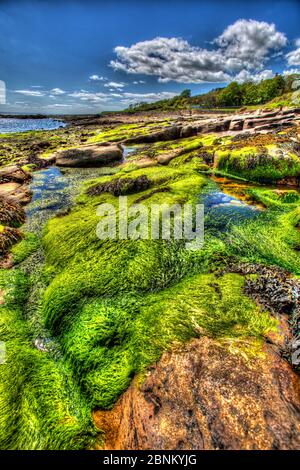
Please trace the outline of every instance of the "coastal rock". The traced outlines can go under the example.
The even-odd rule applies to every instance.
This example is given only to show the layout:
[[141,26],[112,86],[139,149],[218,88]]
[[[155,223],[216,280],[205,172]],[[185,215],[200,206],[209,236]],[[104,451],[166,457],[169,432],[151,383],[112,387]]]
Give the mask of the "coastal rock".
[[[183,130],[181,126],[171,126],[157,132],[152,133],[144,135],[135,136],[124,141],[125,144],[151,143],[159,141],[166,141],[179,139]],[[183,131],[189,133],[190,133],[191,129]]]
[[244,121],[240,119],[234,119],[236,120],[232,120],[229,127],[229,130],[234,131],[242,130],[243,128]]
[[203,133],[219,132],[223,132],[229,130],[231,120],[223,120],[219,119],[221,120],[216,120],[204,123],[198,126],[197,129],[198,133],[205,134]]
[[267,345],[265,351],[265,357],[250,358],[208,337],[202,337],[192,341],[180,350],[165,353],[157,365],[152,368],[140,387],[136,379],[119,400],[115,407],[109,411],[94,411],[94,420],[98,428],[105,432],[105,449],[135,450],[139,449],[170,450],[174,449],[191,450],[231,449],[235,450],[276,449],[298,449],[300,445],[300,379],[287,362],[281,358]]
[[21,184],[14,182],[10,182],[8,183],[4,183],[0,184],[0,197],[3,197],[8,198],[13,202],[18,203],[22,205],[25,205],[29,203],[33,194],[26,184],[21,185]]
[[186,126],[181,129],[180,138],[186,138],[197,135],[197,128],[193,126],[189,125],[190,126]]
[[87,145],[81,147],[58,151],[55,155],[56,159],[56,163],[58,166],[73,167],[85,167],[104,166],[116,162],[121,161],[123,156],[123,148],[119,145]]
[[107,192],[116,196],[134,193],[147,190],[151,186],[151,182],[146,175],[142,175],[136,178],[117,178],[110,181],[106,183],[100,183],[90,187],[87,192],[91,196],[98,195]]
[[13,166],[5,167],[0,169],[0,184],[10,182],[15,182],[21,184],[31,181],[31,177],[30,173],[15,165]]

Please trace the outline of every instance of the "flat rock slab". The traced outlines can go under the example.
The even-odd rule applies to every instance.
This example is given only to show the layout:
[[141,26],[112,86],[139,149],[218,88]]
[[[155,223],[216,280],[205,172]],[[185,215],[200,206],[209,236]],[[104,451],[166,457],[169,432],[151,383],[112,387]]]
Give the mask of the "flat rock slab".
[[98,428],[105,432],[105,449],[135,450],[140,449],[163,449],[200,450],[229,449],[235,450],[276,449],[300,449],[300,379],[287,362],[266,346],[264,358],[248,358],[225,347],[209,337],[201,337],[184,346],[182,350],[165,353],[157,365],[150,369],[142,386],[134,381],[111,411],[94,411],[94,419]]
[[93,167],[106,166],[112,163],[117,162],[122,160],[123,156],[123,150],[121,145],[87,145],[81,147],[70,149],[60,151],[55,154],[56,159],[56,163],[58,166],[71,167]]

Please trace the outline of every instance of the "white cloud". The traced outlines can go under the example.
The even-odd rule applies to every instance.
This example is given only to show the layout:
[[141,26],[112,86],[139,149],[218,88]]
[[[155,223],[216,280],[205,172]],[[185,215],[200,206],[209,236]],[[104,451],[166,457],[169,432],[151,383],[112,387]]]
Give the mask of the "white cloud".
[[139,80],[137,81],[133,81],[133,84],[137,85],[138,84],[143,84],[147,83],[143,80]]
[[287,69],[289,70],[285,70],[281,73],[285,76],[295,74],[300,74],[300,69]]
[[72,107],[72,105],[70,104],[64,104],[54,103],[56,104],[52,104],[45,106],[48,108],[50,108],[55,107],[53,108],[62,107]]
[[229,76],[220,69],[220,61],[224,67],[222,56],[217,53],[192,47],[188,42],[177,38],[158,38],[152,40],[137,43],[128,48],[124,47],[118,47],[114,49],[117,54],[118,60],[111,62],[111,66],[116,70],[122,70],[128,73],[151,75],[158,76],[160,82],[167,82],[171,80],[181,82],[222,81],[228,80]]
[[164,99],[168,99],[173,97],[177,95],[177,93],[169,92],[147,93],[133,93],[125,92],[127,93],[123,93],[122,97],[121,102],[123,105],[127,105],[139,102],[153,102]]
[[124,82],[115,82],[111,81],[105,84],[104,85],[104,86],[109,88],[114,89],[122,90],[126,85]]
[[262,80],[273,78],[275,74],[270,69],[264,70],[258,73],[250,73],[248,70],[242,69],[233,79],[239,83],[243,83],[249,81],[254,82],[258,82]]
[[51,94],[56,96],[65,94],[65,91],[59,88],[54,88],[50,90],[50,92]]
[[15,93],[21,94],[25,96],[40,97],[46,96],[45,95],[45,93],[40,91],[28,90],[14,90]]
[[141,99],[145,99],[150,100],[155,99],[159,100],[160,99],[171,98],[177,95],[179,93],[168,92],[148,93],[136,93],[126,92],[121,95],[125,98]]
[[285,34],[277,31],[274,24],[252,20],[240,19],[233,24],[227,27],[223,33],[214,41],[222,48],[226,58],[232,61],[233,71],[235,67],[239,68],[260,68],[271,51],[277,51],[282,48],[288,43]]
[[105,94],[100,92],[98,93],[93,93],[83,90],[81,90],[68,94],[69,97],[80,99],[78,100],[88,102],[91,104],[112,102],[116,100],[123,104],[127,104],[139,102],[144,101],[150,102],[174,97],[178,93],[169,92],[147,93],[140,93],[122,92],[118,93],[114,92]]
[[109,100],[109,96],[107,94],[103,93],[96,93],[88,92],[84,90],[80,90],[82,91],[79,91],[68,94],[68,96],[75,98],[78,98],[83,101],[94,102],[104,102],[108,100]]
[[[286,55],[288,64],[290,66],[296,66],[300,65],[300,47],[298,47],[298,48],[293,51],[292,51]],[[298,39],[297,42],[299,41]]]
[[95,75],[91,75],[89,78],[89,80],[94,81],[103,81],[108,80],[105,77],[94,74]]
[[160,82],[176,81],[182,83],[223,82],[230,81],[234,75],[245,69],[249,71],[262,68],[271,53],[278,50],[286,45],[287,39],[283,33],[277,31],[274,24],[252,20],[238,20],[227,28],[213,43],[213,48],[209,50],[193,46],[183,39],[159,37],[146,41],[136,43],[129,47],[119,46],[115,48],[117,59],[110,62],[111,67],[116,70],[124,71],[128,73],[151,75],[157,76]]

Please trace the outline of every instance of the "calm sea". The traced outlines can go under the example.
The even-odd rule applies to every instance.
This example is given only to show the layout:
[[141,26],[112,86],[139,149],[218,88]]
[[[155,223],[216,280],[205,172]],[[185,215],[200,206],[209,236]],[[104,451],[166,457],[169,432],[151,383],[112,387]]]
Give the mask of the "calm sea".
[[60,127],[65,127],[65,123],[61,121],[49,118],[35,119],[29,119],[7,118],[0,118],[0,134],[7,133],[19,132],[23,132],[33,130],[51,130],[56,129]]

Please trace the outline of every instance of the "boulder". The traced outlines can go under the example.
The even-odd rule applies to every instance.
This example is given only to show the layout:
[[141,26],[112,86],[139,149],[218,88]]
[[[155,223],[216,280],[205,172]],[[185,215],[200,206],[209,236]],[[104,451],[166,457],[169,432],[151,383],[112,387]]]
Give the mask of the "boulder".
[[243,125],[244,121],[239,119],[240,120],[237,119],[233,120],[232,120],[229,127],[229,130],[234,131],[238,131],[243,129]]
[[142,384],[135,380],[119,400],[113,409],[108,411],[95,411],[93,415],[97,427],[105,433],[105,449],[112,450],[176,450],[263,450],[274,449],[295,450],[300,448],[300,422],[299,418],[300,400],[300,379],[288,363],[275,352],[271,346],[265,346],[264,354],[257,357],[238,352],[238,344],[236,351],[233,344],[220,343],[212,338],[201,336],[177,350],[165,353],[157,364],[150,368]]
[[197,135],[197,128],[193,126],[189,125],[184,127],[181,129],[180,137],[182,138],[186,138]]
[[[167,127],[160,131],[144,135],[135,136],[124,141],[124,144],[128,144],[151,143],[159,141],[164,141],[175,140],[181,138],[182,126],[170,126],[172,127]],[[191,131],[186,131],[189,132]]]
[[56,163],[58,166],[71,167],[93,167],[104,166],[108,165],[112,163],[121,161],[123,156],[123,150],[121,145],[87,145],[81,147],[58,151],[55,155],[56,159]]
[[14,182],[10,182],[6,183],[0,183],[0,197],[4,197],[7,198],[7,197],[13,202],[15,202],[22,205],[25,205],[29,203],[31,199],[32,195],[32,193],[28,186],[29,185],[24,184],[22,185],[18,183]]
[[31,176],[30,173],[15,165],[14,166],[10,166],[6,167],[0,169],[0,184],[4,183],[13,182],[17,183],[22,184],[31,180]]
[[223,132],[229,130],[231,120],[218,120],[216,121],[209,121],[198,126],[197,131],[200,133],[220,132]]

